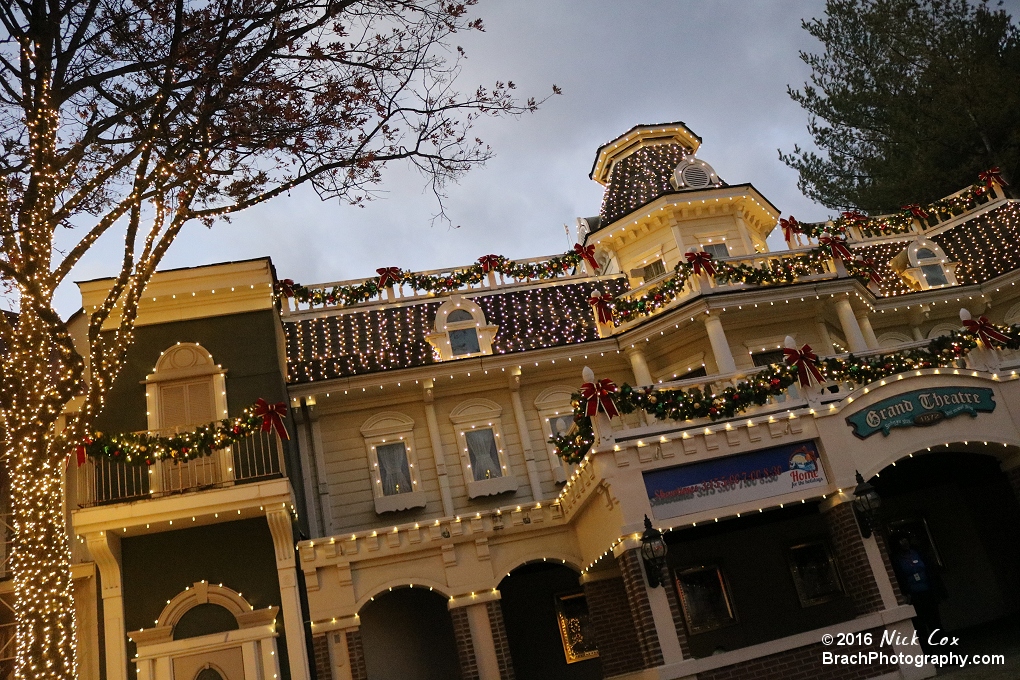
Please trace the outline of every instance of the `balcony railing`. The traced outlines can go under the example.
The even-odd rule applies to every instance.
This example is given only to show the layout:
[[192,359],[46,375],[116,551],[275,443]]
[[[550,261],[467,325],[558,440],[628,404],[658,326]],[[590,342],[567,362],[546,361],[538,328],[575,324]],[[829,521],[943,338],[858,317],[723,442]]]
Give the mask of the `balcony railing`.
[[186,461],[158,460],[152,465],[128,463],[106,459],[90,459],[78,469],[77,479],[78,507],[85,507],[124,502],[217,488],[264,479],[285,476],[282,442],[276,432],[258,432],[210,455]]
[[[282,312],[284,316],[305,312],[334,309],[356,309],[368,306],[398,302],[408,302],[437,297],[432,293],[419,291],[405,283],[384,288],[364,302],[345,305],[325,302],[321,303],[300,302],[295,298],[284,298]],[[530,284],[535,286],[536,278],[508,276],[496,271],[490,271],[477,283],[465,283],[453,292],[464,294],[490,290],[501,289]],[[327,298],[330,291],[338,287],[356,287],[372,277],[314,284],[306,287],[311,291],[321,293],[323,299]],[[454,278],[456,274],[474,265],[415,272],[415,276],[424,277]],[[548,281],[553,282],[589,278],[583,267],[579,266],[570,271],[564,271]],[[527,265],[540,265],[558,256],[541,256],[524,259],[515,259],[514,262]]]

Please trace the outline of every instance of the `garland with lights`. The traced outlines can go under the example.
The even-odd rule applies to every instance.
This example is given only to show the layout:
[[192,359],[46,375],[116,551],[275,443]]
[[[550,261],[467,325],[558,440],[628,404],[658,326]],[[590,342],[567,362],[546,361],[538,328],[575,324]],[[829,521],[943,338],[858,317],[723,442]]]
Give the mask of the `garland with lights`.
[[284,439],[290,439],[282,420],[286,415],[286,405],[282,402],[271,404],[260,398],[251,406],[245,409],[240,416],[199,426],[188,432],[181,432],[166,436],[146,432],[112,434],[96,431],[75,449],[78,466],[83,465],[86,456],[95,459],[106,459],[123,463],[153,465],[158,460],[169,460],[179,463],[210,455],[215,451],[226,448],[256,433],[274,430]]
[[[688,388],[660,389],[656,387],[635,387],[625,383],[610,397],[617,411],[626,414],[641,410],[659,420],[685,421],[702,418],[714,420],[733,417],[751,407],[764,405],[771,398],[785,394],[792,384],[799,382],[800,362],[769,365],[746,380],[717,392],[708,391],[702,386]],[[975,321],[965,322],[965,329],[935,338],[924,348],[860,358],[851,354],[845,358],[833,357],[820,360],[813,365],[826,383],[848,383],[860,386],[894,375],[912,370],[950,367],[963,356],[978,345],[979,338],[988,346],[1000,346],[1010,349],[1020,349],[1020,325],[1005,327],[991,324],[984,316]],[[594,434],[589,413],[593,413],[590,399],[580,392],[571,395],[575,426],[565,434],[551,436],[549,441],[556,449],[556,453],[568,464],[580,463],[594,444]]]
[[392,285],[407,286],[419,292],[437,294],[450,292],[482,282],[490,272],[497,272],[506,277],[528,280],[544,280],[558,277],[579,266],[582,261],[586,261],[591,269],[597,272],[599,267],[594,257],[594,245],[583,246],[577,243],[572,250],[537,263],[518,262],[501,255],[490,254],[480,257],[475,264],[441,275],[422,274],[394,267],[377,268],[378,277],[369,278],[358,284],[348,285],[338,285],[328,289],[309,288],[288,279],[276,283],[276,293],[278,297],[293,298],[302,303],[348,306],[364,302],[376,296],[384,289]]

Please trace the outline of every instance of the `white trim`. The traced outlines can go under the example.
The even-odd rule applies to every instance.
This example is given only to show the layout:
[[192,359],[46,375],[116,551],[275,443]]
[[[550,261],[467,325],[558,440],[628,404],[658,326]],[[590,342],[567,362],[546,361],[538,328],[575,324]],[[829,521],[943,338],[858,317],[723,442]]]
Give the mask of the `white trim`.
[[[492,342],[500,326],[487,324],[482,308],[473,300],[460,295],[453,295],[437,309],[433,332],[426,335],[426,339],[433,347],[443,361],[489,355],[493,353]],[[454,355],[450,338],[451,331],[472,329],[476,331],[479,348],[478,352]],[[447,323],[447,316],[459,309],[468,312],[473,320]]]
[[[509,463],[509,457],[505,445],[500,419],[502,408],[496,403],[486,399],[477,398],[462,402],[450,412],[450,420],[455,425],[456,442],[469,498],[475,498],[513,491],[518,488],[518,481]],[[496,446],[501,475],[494,478],[475,480],[471,465],[466,439],[466,433],[478,429],[491,429]]]
[[[413,437],[414,420],[399,412],[388,411],[377,414],[370,418],[361,426],[360,431],[365,440],[367,457],[371,478],[376,513],[379,514],[427,506],[427,499],[425,492],[421,489]],[[403,443],[412,489],[387,496],[383,489],[378,460],[377,447],[381,445]]]
[[566,483],[567,475],[562,459],[556,454],[556,448],[548,441],[553,434],[550,419],[573,414],[573,408],[571,402],[571,397],[576,388],[561,386],[553,386],[541,392],[535,400],[534,405],[538,413],[543,435],[543,443],[548,455],[553,476],[555,483]]

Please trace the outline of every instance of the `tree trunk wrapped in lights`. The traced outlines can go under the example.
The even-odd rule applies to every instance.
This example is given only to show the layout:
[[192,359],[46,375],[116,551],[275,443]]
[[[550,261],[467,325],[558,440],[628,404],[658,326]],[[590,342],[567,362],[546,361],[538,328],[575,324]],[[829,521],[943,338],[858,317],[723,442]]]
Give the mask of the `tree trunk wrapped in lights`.
[[[171,244],[190,221],[207,224],[310,182],[321,197],[359,203],[368,200],[385,164],[403,160],[420,170],[441,202],[443,185],[490,156],[490,149],[469,132],[478,115],[512,115],[534,110],[540,102],[514,100],[512,81],[460,95],[452,89],[462,51],[447,50],[446,40],[459,31],[483,29],[468,13],[474,2],[355,0],[256,0],[239,4],[226,0],[147,3],[55,0],[4,5],[0,18],[9,40],[0,43],[0,277],[21,307],[16,318],[0,315],[0,338],[6,350],[0,394],[0,437],[9,472],[15,533],[12,560],[18,640],[15,672],[18,678],[72,678],[77,674],[69,547],[63,508],[62,477],[67,456],[86,439],[131,346],[141,294]],[[53,294],[99,238],[117,233],[124,247],[105,300],[87,313],[89,372],[53,305]],[[59,418],[73,395],[80,395],[80,406],[61,429]]]

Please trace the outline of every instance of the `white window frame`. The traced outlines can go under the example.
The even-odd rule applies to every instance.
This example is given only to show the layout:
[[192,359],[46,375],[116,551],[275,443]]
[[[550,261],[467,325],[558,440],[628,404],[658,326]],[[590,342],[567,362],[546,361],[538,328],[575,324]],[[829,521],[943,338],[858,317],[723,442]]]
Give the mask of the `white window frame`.
[[[944,251],[935,243],[927,239],[920,239],[911,243],[906,250],[909,267],[904,270],[903,275],[907,278],[921,290],[928,290],[944,288],[958,285],[956,273],[959,262],[950,262]],[[941,267],[948,284],[931,286],[928,282],[922,267],[936,265]],[[927,249],[934,253],[934,257],[919,259],[916,254],[922,249]]]
[[[704,233],[696,234],[696,238],[698,242],[698,249],[707,252],[705,245],[717,246],[721,244],[726,248],[727,253],[726,258],[734,255],[727,241],[725,232],[712,232],[710,233]],[[713,253],[713,259],[719,259]]]
[[[478,398],[462,402],[450,412],[450,419],[454,426],[457,446],[468,496],[473,499],[517,490],[519,483],[511,466],[501,423],[502,407],[487,399]],[[478,429],[491,429],[495,440],[502,476],[494,478],[475,480],[467,444],[466,433]]]
[[[364,438],[376,512],[378,514],[425,507],[427,503],[426,493],[421,487],[413,434],[414,420],[400,412],[382,412],[371,417],[361,426],[360,431]],[[403,443],[413,490],[387,496],[383,491],[381,476],[378,463],[377,448],[381,444]]]
[[548,442],[553,433],[550,419],[563,416],[573,415],[573,407],[571,403],[571,397],[576,388],[565,386],[553,386],[542,391],[536,398],[534,402],[535,407],[538,412],[543,434],[543,440],[546,446],[553,478],[556,483],[565,483],[568,475],[564,462],[556,453],[555,447]]
[[[426,335],[426,339],[438,353],[441,361],[446,361],[493,354],[492,342],[500,327],[487,323],[482,309],[472,300],[459,295],[454,295],[437,309],[433,332]],[[479,352],[454,355],[450,338],[450,331],[472,329],[476,331],[479,347]],[[471,314],[473,320],[448,323],[446,318],[456,310],[464,310]]]

